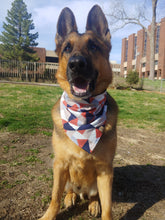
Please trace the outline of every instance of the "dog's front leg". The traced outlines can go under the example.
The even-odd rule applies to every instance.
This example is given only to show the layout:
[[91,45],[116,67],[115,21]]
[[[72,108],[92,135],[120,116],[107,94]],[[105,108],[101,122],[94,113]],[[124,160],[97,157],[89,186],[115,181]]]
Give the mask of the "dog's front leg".
[[55,160],[53,169],[54,175],[52,197],[51,203],[50,203],[49,207],[43,217],[38,220],[54,220],[57,215],[60,208],[60,205],[61,199],[64,189],[68,176],[68,172],[66,166],[66,164],[64,164],[60,161],[59,160]]
[[112,192],[113,174],[113,168],[109,168],[107,172],[99,174],[97,178],[97,183],[99,194],[101,204],[102,212],[102,220],[112,220]]

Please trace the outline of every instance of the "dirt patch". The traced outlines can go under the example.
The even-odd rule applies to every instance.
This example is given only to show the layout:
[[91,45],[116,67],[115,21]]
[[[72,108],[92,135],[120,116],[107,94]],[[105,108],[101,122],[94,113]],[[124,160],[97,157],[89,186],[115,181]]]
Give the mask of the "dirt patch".
[[[150,130],[136,129],[131,129],[120,127],[118,129],[118,147],[114,163],[113,206],[113,212],[114,220],[134,220],[138,219],[145,220],[165,220],[165,132],[156,133]],[[10,133],[0,133],[0,209],[0,219],[13,220],[34,220],[41,216],[47,208],[51,198],[52,182],[52,172],[53,154],[51,144],[51,137],[43,135],[22,135]],[[72,219],[77,220],[96,219],[89,216],[87,209],[88,205],[88,200],[83,201],[78,201],[76,207],[70,210],[64,210],[63,200],[61,203],[61,212],[57,219],[62,220]]]

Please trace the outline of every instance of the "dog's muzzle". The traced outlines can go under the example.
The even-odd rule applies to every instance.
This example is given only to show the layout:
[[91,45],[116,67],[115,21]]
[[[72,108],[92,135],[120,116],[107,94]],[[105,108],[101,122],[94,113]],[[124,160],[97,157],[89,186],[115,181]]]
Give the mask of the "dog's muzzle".
[[67,70],[67,75],[69,83],[70,83],[71,89],[72,94],[77,97],[89,97],[94,89],[95,87],[95,83],[98,75],[96,71],[93,71],[93,69],[91,65],[89,65],[89,63],[85,58],[84,56],[72,56],[69,60]]

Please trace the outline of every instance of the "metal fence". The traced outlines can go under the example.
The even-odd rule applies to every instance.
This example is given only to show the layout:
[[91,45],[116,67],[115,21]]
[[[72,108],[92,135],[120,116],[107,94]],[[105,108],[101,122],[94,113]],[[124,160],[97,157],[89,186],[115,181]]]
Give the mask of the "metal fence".
[[36,82],[41,81],[49,81],[56,82],[56,78],[55,76],[57,71],[58,65],[57,63],[52,63],[44,62],[46,63],[30,62],[22,61],[4,60],[0,59],[0,79],[16,79],[16,78],[23,81],[32,81]]
[[[147,78],[140,78],[138,84],[132,85],[131,86],[133,88],[139,90],[145,90],[158,92],[163,93],[165,93],[165,79],[157,80],[159,79],[151,80]],[[130,85],[126,82],[125,78],[114,74],[113,76],[113,80],[111,85],[110,86],[110,87],[118,89],[129,89],[130,87]]]

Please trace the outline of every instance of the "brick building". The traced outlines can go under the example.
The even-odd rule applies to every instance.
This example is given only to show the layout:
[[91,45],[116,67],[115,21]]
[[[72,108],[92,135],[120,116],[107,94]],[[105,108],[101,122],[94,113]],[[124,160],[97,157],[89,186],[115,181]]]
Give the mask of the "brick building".
[[39,61],[37,62],[47,62],[54,63],[58,63],[58,57],[56,53],[54,52],[56,51],[47,50],[44,48],[36,47],[32,48],[34,49],[34,52],[35,50],[39,58]]
[[115,61],[110,61],[111,67],[114,75],[120,75],[120,68],[122,66]]
[[[121,65],[121,74],[122,76],[126,76],[129,70],[134,70],[136,69],[139,73],[139,77],[148,77],[150,72],[150,50],[149,39],[144,29],[142,29],[137,32],[137,34],[132,34],[127,38],[122,39],[122,44]],[[165,18],[162,18],[160,23],[157,23],[156,27],[155,38],[155,79],[165,79]]]

